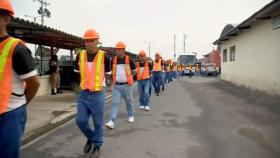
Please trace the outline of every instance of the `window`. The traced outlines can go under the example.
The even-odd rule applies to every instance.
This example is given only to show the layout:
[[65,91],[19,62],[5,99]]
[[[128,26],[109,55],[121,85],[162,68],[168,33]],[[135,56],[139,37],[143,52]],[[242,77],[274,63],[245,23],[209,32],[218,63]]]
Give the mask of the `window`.
[[231,62],[235,61],[235,46],[231,46],[233,47],[230,47],[230,60]]
[[223,52],[223,62],[227,62],[227,49],[224,49]]
[[272,29],[274,30],[280,28],[280,16],[279,16],[272,18]]

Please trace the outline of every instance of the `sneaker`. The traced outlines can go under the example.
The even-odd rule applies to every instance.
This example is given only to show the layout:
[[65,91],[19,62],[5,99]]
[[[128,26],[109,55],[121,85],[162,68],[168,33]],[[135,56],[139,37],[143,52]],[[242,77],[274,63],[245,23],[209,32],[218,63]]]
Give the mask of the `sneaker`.
[[159,93],[156,93],[156,96],[159,96]]
[[150,107],[149,106],[145,106],[145,110],[148,111],[150,111]]
[[108,127],[110,129],[114,129],[114,123],[111,119],[106,125],[106,127]]
[[134,117],[129,117],[128,120],[129,123],[133,123],[134,121]]
[[92,142],[88,139],[84,147],[84,153],[89,153],[91,151],[92,147]]
[[142,106],[141,104],[140,109],[143,110],[144,108],[143,104]]
[[99,158],[100,156],[101,151],[99,146],[95,146],[92,151],[91,154],[91,158]]

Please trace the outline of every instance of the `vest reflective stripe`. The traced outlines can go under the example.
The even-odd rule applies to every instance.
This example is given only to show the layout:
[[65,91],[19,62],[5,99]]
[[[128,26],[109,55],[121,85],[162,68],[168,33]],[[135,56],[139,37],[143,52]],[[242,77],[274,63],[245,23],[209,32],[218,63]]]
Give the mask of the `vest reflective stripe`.
[[143,69],[142,75],[140,69],[140,64],[138,63],[136,64],[137,74],[137,80],[144,80],[150,78],[149,72],[149,68],[148,61],[146,61],[144,67],[144,71]]
[[167,67],[167,72],[170,72],[171,68],[169,64]]
[[177,66],[175,65],[174,64],[173,71],[177,71]]
[[89,70],[86,51],[82,51],[80,54],[79,62],[80,74],[81,79],[80,86],[82,90],[87,90],[87,89],[91,91],[101,91],[103,88],[103,84],[105,71],[104,66],[104,60],[105,56],[103,51],[101,50],[99,50],[94,59],[92,63],[92,67],[91,70]]
[[[133,77],[132,72],[130,66],[129,56],[126,55],[125,58],[125,65],[126,71],[125,69],[128,84],[131,85],[133,84]],[[113,84],[117,83],[116,82],[117,68],[117,56],[115,56],[113,60],[113,64],[112,75]]]
[[7,39],[0,43],[0,94],[1,98],[0,103],[0,114],[7,112],[7,107],[9,103],[10,97],[12,93],[12,69],[13,71],[12,64],[12,57],[14,50],[16,46],[20,41],[21,40],[11,37],[7,38]]
[[161,59],[159,59],[158,64],[155,59],[153,62],[153,71],[162,71],[162,69],[161,62],[162,64]]

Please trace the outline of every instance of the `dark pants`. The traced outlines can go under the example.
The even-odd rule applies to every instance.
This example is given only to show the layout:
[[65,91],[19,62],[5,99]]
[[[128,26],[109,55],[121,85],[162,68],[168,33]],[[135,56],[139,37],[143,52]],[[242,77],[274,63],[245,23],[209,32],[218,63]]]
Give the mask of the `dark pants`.
[[0,158],[19,158],[20,154],[21,139],[24,132],[25,126],[25,125],[27,118],[26,106],[24,105],[19,108],[5,113],[0,115]]
[[160,93],[160,89],[162,81],[162,72],[160,71],[154,71],[153,74],[152,82],[155,89],[155,93]]

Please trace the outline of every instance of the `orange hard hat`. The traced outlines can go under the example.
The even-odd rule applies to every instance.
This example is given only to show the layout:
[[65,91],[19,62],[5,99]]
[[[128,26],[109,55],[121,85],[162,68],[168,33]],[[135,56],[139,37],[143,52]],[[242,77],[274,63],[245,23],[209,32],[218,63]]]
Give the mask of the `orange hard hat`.
[[85,32],[84,37],[84,39],[99,39],[100,37],[97,31],[93,29],[89,29]]
[[120,49],[125,49],[126,47],[125,43],[120,41],[120,42],[117,43],[115,47],[115,48]]
[[138,57],[146,57],[146,52],[142,50],[141,50],[138,55],[140,56]]
[[4,10],[8,11],[10,16],[13,16],[14,15],[14,11],[11,3],[10,0],[1,0],[0,3],[0,10]]

